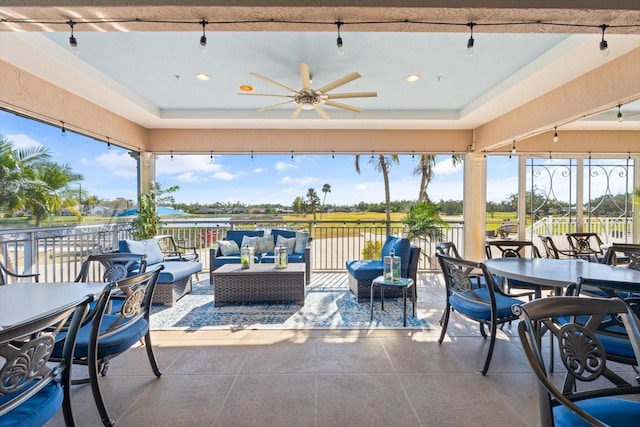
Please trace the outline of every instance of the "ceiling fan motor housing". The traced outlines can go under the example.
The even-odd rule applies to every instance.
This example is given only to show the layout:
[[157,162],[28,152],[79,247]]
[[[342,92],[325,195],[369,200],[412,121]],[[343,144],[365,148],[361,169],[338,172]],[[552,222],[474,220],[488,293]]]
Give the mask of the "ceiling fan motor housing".
[[295,102],[299,104],[303,110],[310,110],[314,109],[314,106],[320,103],[319,97],[307,94],[300,94],[295,97]]

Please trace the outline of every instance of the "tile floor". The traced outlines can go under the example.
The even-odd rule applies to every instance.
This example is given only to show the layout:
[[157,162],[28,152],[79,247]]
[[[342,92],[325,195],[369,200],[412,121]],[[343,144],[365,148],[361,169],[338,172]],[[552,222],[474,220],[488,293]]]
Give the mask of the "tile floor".
[[[486,341],[480,337],[477,326],[453,313],[446,340],[439,346],[437,342],[440,331],[438,322],[443,310],[444,289],[438,277],[422,273],[419,282],[419,298],[434,329],[429,331],[395,330],[311,330],[166,331],[153,333],[153,346],[163,374],[159,380],[152,374],[143,348],[134,348],[112,361],[108,374],[101,381],[110,415],[121,426],[483,426],[539,426],[535,381],[520,347],[515,324],[500,330],[489,373],[484,377],[476,373],[483,360]],[[101,426],[89,386],[75,386],[72,400],[78,426]],[[47,426],[63,426],[63,418],[60,412]]]

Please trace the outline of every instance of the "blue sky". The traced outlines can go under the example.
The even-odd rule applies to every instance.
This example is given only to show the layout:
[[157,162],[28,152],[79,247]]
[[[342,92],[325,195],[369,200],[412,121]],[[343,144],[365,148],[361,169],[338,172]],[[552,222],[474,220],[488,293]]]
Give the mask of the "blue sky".
[[[297,196],[304,196],[309,188],[315,188],[319,195],[324,184],[332,185],[325,202],[339,205],[356,204],[360,202],[383,202],[384,196],[382,177],[369,163],[371,154],[363,154],[360,160],[361,174],[356,174],[353,155],[289,155],[214,155],[212,160],[209,155],[174,155],[172,160],[169,155],[158,156],[156,180],[164,187],[179,185],[181,190],[173,194],[177,202],[186,203],[240,202],[248,204],[275,203],[290,205]],[[18,146],[42,144],[50,150],[54,161],[70,165],[74,171],[83,175],[82,187],[88,194],[108,199],[136,199],[136,162],[126,150],[69,132],[63,137],[59,128],[0,111],[0,133]],[[434,179],[428,189],[432,200],[460,200],[463,196],[463,169],[461,165],[453,167],[450,154],[437,157]],[[503,201],[509,193],[517,193],[517,158],[489,157],[488,201]],[[416,200],[420,178],[411,174],[418,161],[409,155],[402,155],[399,163],[389,171],[392,200]]]

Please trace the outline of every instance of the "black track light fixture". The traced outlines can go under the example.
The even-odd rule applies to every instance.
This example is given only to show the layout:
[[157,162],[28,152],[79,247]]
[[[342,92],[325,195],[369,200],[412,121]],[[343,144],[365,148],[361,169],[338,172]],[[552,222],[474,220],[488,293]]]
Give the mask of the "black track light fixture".
[[66,129],[64,121],[61,121],[61,135],[62,137],[66,137]]
[[602,38],[600,44],[599,43],[600,57],[604,58],[609,55],[608,43],[605,39],[605,32],[606,30],[609,26],[605,24],[601,24],[600,27],[602,31]]
[[466,24],[468,26],[470,30],[470,38],[468,39],[467,46],[465,54],[466,57],[470,57],[473,56],[474,50],[474,44],[473,29],[476,24],[474,22],[470,22]]
[[618,105],[617,120],[619,122],[623,122],[623,116],[621,112],[621,104]]
[[340,21],[336,21],[335,24],[337,26],[337,30],[338,36],[336,40],[337,50],[338,55],[342,55],[344,54],[343,41],[341,36],[340,29],[344,22]]
[[207,39],[205,31],[206,26],[209,22],[203,19],[198,23],[202,26],[202,35],[200,38],[200,45],[203,52],[206,47],[207,41]]
[[66,22],[70,27],[71,33],[69,38],[69,42],[71,49],[74,53],[79,53],[77,40],[74,34],[74,26],[76,23],[72,20],[70,20]]
[[558,142],[559,138],[557,131],[557,126],[555,127],[554,128],[553,142]]

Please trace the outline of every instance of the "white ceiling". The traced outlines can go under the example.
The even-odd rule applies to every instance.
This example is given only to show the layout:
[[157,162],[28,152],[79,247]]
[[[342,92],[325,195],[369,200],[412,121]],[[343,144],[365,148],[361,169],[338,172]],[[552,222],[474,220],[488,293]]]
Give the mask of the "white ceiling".
[[[337,55],[335,32],[218,32],[208,30],[206,52],[201,52],[199,41],[202,32],[76,32],[79,54],[69,50],[69,32],[0,32],[0,58],[148,128],[248,128],[473,129],[583,74],[640,46],[640,35],[611,34],[607,37],[611,54],[604,59],[599,56],[598,46],[601,36],[594,34],[475,34],[474,56],[464,57],[468,33],[390,32],[343,32],[344,55]],[[344,99],[339,101],[365,109],[361,114],[325,106],[332,120],[326,122],[314,111],[304,111],[294,120],[289,120],[294,104],[263,111],[257,109],[281,102],[282,98],[238,95],[240,85],[252,85],[257,93],[287,95],[284,90],[250,75],[255,72],[296,89],[301,88],[298,62],[309,63],[314,89],[356,71],[363,76],[331,92],[378,91],[377,98]],[[625,122],[617,123],[617,110],[572,124],[573,129],[640,129],[640,101],[622,106]],[[418,73],[422,79],[414,83],[405,82],[405,76]],[[199,72],[210,74],[210,81],[198,81],[194,75]]]

